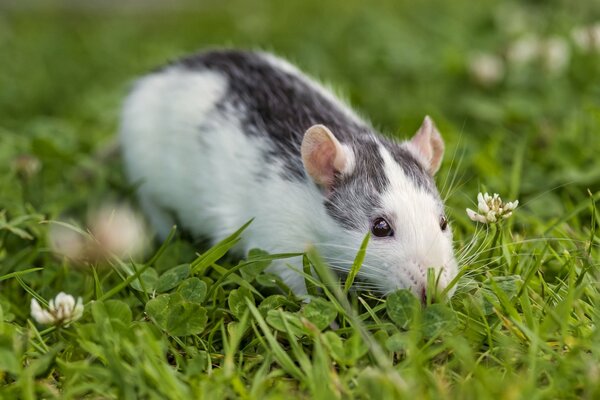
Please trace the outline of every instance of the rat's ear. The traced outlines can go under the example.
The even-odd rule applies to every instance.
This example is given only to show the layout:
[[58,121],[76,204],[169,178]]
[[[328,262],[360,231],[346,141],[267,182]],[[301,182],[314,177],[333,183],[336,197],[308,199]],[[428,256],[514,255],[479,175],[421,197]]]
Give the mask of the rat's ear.
[[409,142],[411,146],[418,154],[428,172],[433,176],[438,170],[441,164],[444,152],[444,142],[440,134],[432,120],[429,116],[426,116],[421,126],[413,137]]
[[329,129],[322,125],[314,125],[305,132],[301,146],[301,154],[304,167],[309,176],[320,186],[330,189],[333,184],[336,173],[349,173],[353,167],[353,153],[349,150],[347,146],[341,144]]

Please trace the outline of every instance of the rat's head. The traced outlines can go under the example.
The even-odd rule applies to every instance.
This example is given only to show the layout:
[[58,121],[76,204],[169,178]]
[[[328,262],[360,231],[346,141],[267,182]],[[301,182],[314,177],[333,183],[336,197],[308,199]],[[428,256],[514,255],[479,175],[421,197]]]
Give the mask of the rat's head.
[[371,232],[371,237],[364,262],[358,276],[367,286],[387,294],[398,289],[409,289],[422,299],[426,296],[428,268],[432,268],[437,278],[438,290],[444,289],[457,274],[457,264],[453,253],[451,228],[444,212],[444,206],[433,179],[441,163],[444,150],[443,140],[430,118],[426,117],[422,125],[410,141],[394,143],[369,134],[341,143],[333,132],[323,125],[312,126],[305,134],[301,149],[304,166],[307,173],[322,190],[327,218],[320,222],[321,243],[317,247],[329,263],[338,271],[348,272],[365,233]]

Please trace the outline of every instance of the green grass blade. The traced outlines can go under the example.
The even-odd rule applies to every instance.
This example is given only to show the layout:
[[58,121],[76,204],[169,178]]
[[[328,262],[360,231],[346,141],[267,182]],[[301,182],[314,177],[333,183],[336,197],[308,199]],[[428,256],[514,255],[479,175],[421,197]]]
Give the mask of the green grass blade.
[[0,281],[2,281],[13,278],[19,277],[38,271],[42,270],[43,268],[36,267],[34,268],[30,268],[25,270],[9,273],[2,276],[0,276]]
[[347,294],[362,266],[366,253],[367,248],[370,238],[370,233],[367,233],[362,241],[361,245],[354,260],[347,278],[344,285],[344,294],[348,295]]
[[247,305],[255,320],[259,325],[271,351],[272,351],[275,358],[278,362],[286,371],[288,373],[296,379],[303,381],[305,377],[300,369],[296,366],[294,362],[272,334],[271,331],[266,322],[256,307],[246,298]]

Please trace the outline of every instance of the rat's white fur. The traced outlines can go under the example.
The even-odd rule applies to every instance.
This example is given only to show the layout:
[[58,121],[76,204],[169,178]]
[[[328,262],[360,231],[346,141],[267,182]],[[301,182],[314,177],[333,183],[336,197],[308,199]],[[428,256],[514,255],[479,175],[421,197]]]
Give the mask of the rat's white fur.
[[[238,250],[245,251],[258,247],[271,253],[302,252],[314,244],[324,257],[339,269],[348,270],[364,235],[370,228],[367,220],[361,233],[344,229],[327,213],[323,204],[323,192],[312,182],[285,179],[277,162],[265,164],[264,151],[268,148],[267,137],[245,134],[239,119],[225,119],[215,106],[226,94],[228,78],[216,72],[184,69],[173,66],[139,80],[125,103],[120,134],[125,163],[130,180],[140,185],[138,194],[143,208],[161,237],[165,237],[175,222],[172,217],[173,213],[193,234],[210,238],[214,242],[221,240],[253,217],[253,222],[244,233]],[[445,287],[456,271],[450,236],[440,233],[438,207],[431,195],[416,187],[393,160],[385,148],[379,147],[391,185],[383,196],[383,212],[395,218],[390,222],[396,229],[396,236],[391,238],[372,238],[361,274],[385,292],[400,288],[411,288],[420,295],[426,282],[426,267],[444,268],[439,286]],[[271,268],[297,293],[305,292],[304,279],[285,264],[291,263],[300,268],[300,259],[275,262]],[[356,118],[352,111],[315,83],[310,84],[324,93],[344,111]],[[294,67],[269,55],[269,60],[290,72],[301,75]],[[400,209],[399,204],[411,204]]]
[[[227,83],[222,75],[212,72],[185,71],[173,68],[162,73],[148,76],[138,81],[124,107],[120,137],[126,166],[130,180],[140,184],[139,195],[141,205],[161,237],[165,237],[175,222],[166,210],[174,211],[181,222],[195,234],[208,237],[217,242],[230,234],[250,219],[255,218],[242,237],[240,249],[244,251],[254,248],[260,248],[272,253],[305,251],[312,241],[322,241],[337,234],[338,226],[326,212],[322,204],[322,195],[316,186],[286,180],[280,176],[277,164],[266,164],[261,150],[266,148],[265,139],[246,135],[238,120],[224,120],[214,107],[225,93]],[[304,281],[281,261],[272,267],[294,291],[300,293],[304,292]],[[202,125],[205,131],[199,134],[198,127]]]

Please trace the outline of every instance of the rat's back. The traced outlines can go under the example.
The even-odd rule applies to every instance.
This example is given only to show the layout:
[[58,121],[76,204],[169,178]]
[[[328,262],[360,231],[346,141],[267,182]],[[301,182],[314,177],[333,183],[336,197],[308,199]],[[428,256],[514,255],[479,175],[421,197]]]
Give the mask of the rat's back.
[[200,53],[170,64],[138,80],[125,103],[122,119],[121,140],[127,172],[131,181],[138,185],[140,202],[159,234],[164,237],[176,222],[195,234],[218,240],[236,229],[250,218],[256,218],[255,226],[261,226],[261,214],[269,213],[265,220],[279,218],[278,223],[284,225],[289,218],[277,214],[284,204],[288,215],[296,215],[296,220],[288,222],[297,226],[299,220],[305,220],[305,207],[317,200],[306,188],[307,181],[299,151],[304,131],[314,124],[325,124],[339,132],[341,140],[358,135],[370,135],[371,129],[347,107],[319,85],[305,76],[289,63],[266,53],[227,50]]

